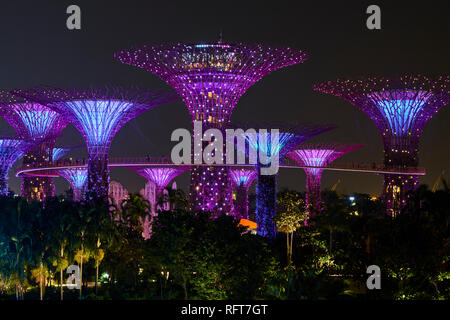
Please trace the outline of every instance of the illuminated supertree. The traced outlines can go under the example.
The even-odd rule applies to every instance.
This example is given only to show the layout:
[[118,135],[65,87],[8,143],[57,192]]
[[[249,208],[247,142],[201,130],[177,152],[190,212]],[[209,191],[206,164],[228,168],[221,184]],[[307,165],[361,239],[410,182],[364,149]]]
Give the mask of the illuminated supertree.
[[255,169],[241,168],[230,168],[230,177],[235,189],[236,199],[234,206],[234,215],[239,219],[248,219],[248,190],[251,185],[258,175],[257,171]]
[[73,124],[84,137],[89,154],[88,167],[88,179],[87,192],[93,197],[107,197],[109,180],[108,169],[108,153],[113,137],[126,122],[144,112],[157,106],[178,99],[175,93],[163,91],[147,91],[135,89],[109,88],[80,90],[67,90],[42,87],[15,91],[16,94],[45,105],[59,112]]
[[[69,152],[74,150],[80,147],[81,146],[76,146],[72,147],[68,147],[64,148],[60,147],[55,147],[51,150],[47,151],[52,154],[52,161],[56,161],[60,159]],[[50,161],[50,159],[47,160]]]
[[[260,45],[235,44],[219,43],[159,45],[142,47],[118,52],[114,56],[123,63],[143,68],[158,76],[174,88],[185,102],[192,117],[193,121],[201,121],[204,128],[217,128],[222,130],[229,123],[231,114],[237,102],[250,86],[272,71],[305,61],[307,57],[305,52],[289,48],[279,48]],[[220,166],[194,166],[191,171],[191,188],[190,193],[192,210],[198,210],[209,211],[215,214],[230,212],[232,201],[230,194],[231,185],[228,176],[228,168]],[[194,156],[199,155],[198,146],[194,145]]]
[[244,134],[249,147],[246,153],[250,154],[251,151],[256,152],[257,158],[257,165],[258,179],[256,187],[256,215],[257,231],[259,235],[265,236],[273,239],[276,234],[276,227],[273,218],[276,215],[277,173],[269,175],[264,173],[261,169],[266,169],[272,165],[272,163],[268,163],[260,158],[261,154],[267,155],[273,159],[277,159],[280,164],[287,153],[303,142],[312,137],[335,128],[335,126],[327,125],[299,125],[291,126],[283,124],[279,124],[270,126],[279,130],[278,141],[276,141],[275,136],[272,137],[270,129],[264,132],[265,134],[260,130],[252,134]]
[[[450,101],[450,76],[442,76],[433,78],[419,75],[404,75],[391,77],[370,77],[365,79],[351,80],[340,80],[318,84],[314,86],[315,90],[339,96],[351,103],[366,113],[375,123],[382,135],[384,146],[384,164],[388,168],[404,169],[418,167],[418,155],[419,139],[423,129],[427,122],[438,110]],[[406,203],[408,193],[416,188],[418,181],[418,175],[405,175],[385,174],[383,195],[387,208],[387,214],[394,216],[400,212]]]
[[186,171],[190,170],[190,166],[168,166],[160,165],[162,166],[148,167],[129,167],[129,168],[145,178],[149,181],[153,182],[156,186],[155,196],[157,203],[162,196],[164,190],[171,181],[176,177]]
[[81,201],[84,195],[87,186],[88,170],[82,166],[78,168],[70,168],[58,170],[59,176],[62,177],[68,181],[72,189],[73,193],[73,201]]
[[18,160],[31,145],[30,143],[23,141],[25,140],[6,138],[0,138],[0,195],[8,195],[8,182],[7,184],[8,177],[8,173],[13,164]]
[[[36,147],[26,153],[23,157],[23,165],[29,164],[34,166],[45,165],[52,159],[52,153],[48,151],[53,148],[56,139],[69,122],[61,116],[61,114],[39,103],[31,102],[7,92],[0,92],[0,113],[5,119],[15,130],[21,139],[35,142]],[[53,178],[45,177],[27,177],[22,179],[21,194],[28,200],[36,200],[43,201],[50,196],[54,196],[54,187]]]
[[304,170],[307,176],[306,189],[306,205],[308,212],[308,216],[313,216],[321,210],[321,192],[320,188],[322,175],[324,168],[329,166],[333,161],[350,152],[362,147],[364,145],[351,145],[336,143],[313,143],[304,145],[299,148],[288,153],[287,156],[297,162],[301,166],[307,166]]

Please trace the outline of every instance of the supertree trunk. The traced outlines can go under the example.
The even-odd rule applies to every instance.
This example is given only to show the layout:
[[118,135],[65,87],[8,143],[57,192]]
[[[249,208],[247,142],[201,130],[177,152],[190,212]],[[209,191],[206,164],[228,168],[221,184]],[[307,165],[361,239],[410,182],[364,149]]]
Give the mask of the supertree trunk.
[[257,233],[262,236],[267,237],[270,239],[274,239],[276,235],[276,226],[273,220],[276,213],[276,175],[263,175],[259,174],[256,189],[256,211]]
[[87,189],[91,193],[93,193],[88,196],[100,198],[108,197],[109,191],[109,179],[108,162],[108,158],[107,154],[101,153],[96,154],[91,154],[88,164],[88,184]]
[[242,184],[236,188],[236,199],[234,207],[235,209],[235,215],[237,219],[248,219],[248,193],[247,188],[246,186]]

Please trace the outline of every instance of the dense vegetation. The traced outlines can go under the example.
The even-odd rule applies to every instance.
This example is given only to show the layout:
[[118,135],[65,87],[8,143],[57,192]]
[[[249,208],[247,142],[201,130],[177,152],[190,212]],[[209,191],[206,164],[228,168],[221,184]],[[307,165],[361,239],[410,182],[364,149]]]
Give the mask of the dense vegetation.
[[[210,220],[207,214],[188,212],[181,192],[171,192],[169,201],[178,209],[160,212],[152,221],[152,235],[149,240],[142,237],[142,221],[150,212],[150,204],[138,195],[133,195],[119,208],[107,205],[102,201],[76,203],[65,197],[52,198],[43,206],[39,203],[27,203],[22,197],[0,197],[0,299],[252,299],[450,299],[449,245],[450,192],[448,187],[433,193],[422,185],[413,196],[402,214],[395,218],[384,217],[382,203],[363,194],[354,194],[355,200],[329,191],[323,192],[324,210],[306,225],[303,194],[286,190],[279,193],[277,221],[280,232],[274,242],[250,233],[229,215]],[[69,278],[66,270],[69,265],[79,265],[83,286],[79,290],[58,286]],[[370,290],[366,289],[367,267],[375,264],[381,268],[382,290]]]

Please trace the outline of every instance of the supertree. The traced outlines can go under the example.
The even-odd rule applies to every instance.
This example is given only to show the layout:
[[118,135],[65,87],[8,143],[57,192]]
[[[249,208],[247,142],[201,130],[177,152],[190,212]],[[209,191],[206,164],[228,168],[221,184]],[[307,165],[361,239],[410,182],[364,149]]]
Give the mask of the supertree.
[[[66,148],[60,147],[54,147],[53,149],[49,150],[47,151],[52,154],[52,161],[57,161],[60,159],[69,152],[79,148],[81,146],[75,146],[71,147],[64,147]],[[50,161],[50,159],[47,160]]]
[[74,168],[70,168],[62,169],[58,170],[59,177],[62,177],[68,181],[72,189],[73,195],[73,201],[81,201],[84,195],[87,186],[88,170],[84,167]]
[[287,156],[292,159],[300,165],[305,167],[304,170],[307,176],[306,189],[306,205],[308,213],[308,216],[313,216],[321,210],[321,190],[320,192],[321,179],[324,168],[328,167],[333,161],[350,152],[362,147],[364,145],[353,145],[337,143],[311,143],[300,146],[301,147],[288,153]]
[[45,105],[59,112],[72,123],[85,138],[89,156],[88,165],[88,179],[87,192],[92,197],[106,198],[108,194],[109,175],[108,170],[108,153],[113,138],[118,131],[126,122],[144,112],[157,106],[177,99],[176,93],[167,91],[152,91],[136,89],[128,89],[117,87],[80,90],[69,90],[44,87],[38,87],[25,90],[15,90],[16,94]]
[[[258,234],[273,239],[276,234],[276,227],[273,218],[276,214],[277,174],[264,174],[263,169],[271,166],[273,163],[265,164],[261,158],[261,154],[266,155],[273,159],[277,158],[279,163],[281,163],[286,154],[300,144],[310,138],[324,132],[334,129],[336,126],[328,125],[302,125],[274,124],[270,126],[278,129],[278,141],[271,135],[272,131],[261,131],[248,134],[244,133],[247,142],[249,147],[245,152],[249,155],[251,151],[257,153],[257,166],[258,178],[256,188],[256,214],[257,230]],[[239,145],[237,152],[244,152],[243,150],[239,150]],[[263,128],[270,128],[266,124]]]
[[[194,122],[199,120],[203,127],[221,129],[229,123],[231,114],[237,102],[250,86],[272,71],[305,61],[307,57],[306,52],[289,48],[281,48],[238,43],[230,44],[220,41],[216,43],[194,44],[181,44],[146,46],[117,52],[114,57],[123,63],[143,68],[160,77],[176,90],[186,104]],[[232,201],[230,195],[231,185],[228,175],[228,168],[224,166],[194,166],[191,171],[191,187],[190,191],[191,209],[207,211],[217,214],[230,212]],[[194,146],[194,156],[198,156],[202,146]]]
[[[389,77],[369,77],[364,79],[350,80],[342,79],[332,82],[327,82],[315,85],[314,90],[335,95],[348,101],[363,111],[374,121],[382,136],[384,147],[384,163],[387,168],[394,168],[398,170],[418,167],[418,157],[419,139],[424,127],[428,121],[438,110],[449,102],[450,96],[450,76],[429,77],[420,75],[402,75]],[[415,189],[418,183],[418,176],[412,175],[386,174],[384,180],[383,197],[385,201],[388,215],[395,216],[400,212],[406,203],[409,192]]]
[[236,218],[241,219],[248,219],[248,190],[251,185],[258,175],[257,171],[253,168],[230,168],[230,177],[235,189],[236,199],[234,206],[234,214]]
[[[29,141],[34,141],[36,146],[27,152],[23,157],[23,164],[29,164],[35,166],[44,165],[52,160],[52,152],[50,151],[53,147],[56,139],[69,122],[57,112],[39,103],[29,101],[21,97],[16,96],[8,92],[0,92],[0,113],[5,119],[15,130],[20,138]],[[21,192],[22,196],[29,200],[36,200],[43,201],[50,196],[54,196],[54,187],[53,178],[47,177],[24,177],[22,181]]]
[[13,164],[29,149],[32,144],[23,140],[19,139],[5,138],[0,138],[0,195],[8,195],[8,182],[7,184],[8,177],[8,173]]
[[178,166],[168,165],[164,166],[164,164],[152,167],[128,167],[146,179],[154,183],[156,187],[155,197],[157,202],[161,198],[164,190],[167,186],[174,178],[183,173],[191,169],[189,166]]

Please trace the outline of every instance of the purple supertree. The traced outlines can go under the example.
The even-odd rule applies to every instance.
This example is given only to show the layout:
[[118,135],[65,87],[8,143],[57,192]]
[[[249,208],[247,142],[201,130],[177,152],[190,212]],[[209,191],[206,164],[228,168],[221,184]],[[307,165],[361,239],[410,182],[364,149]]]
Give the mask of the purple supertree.
[[230,168],[230,177],[232,182],[235,189],[236,199],[234,206],[234,216],[239,219],[248,219],[248,190],[251,185],[258,175],[257,171],[253,168]]
[[[52,154],[52,161],[57,161],[59,160],[65,155],[69,152],[79,148],[81,146],[75,146],[71,147],[64,147],[66,148],[60,147],[55,147],[51,150],[48,150],[48,152]],[[50,161],[50,159],[47,160]]]
[[88,184],[86,192],[92,197],[99,197],[106,198],[108,194],[109,175],[108,170],[108,153],[113,137],[126,122],[144,112],[157,106],[177,99],[176,94],[168,91],[150,91],[135,89],[124,89],[119,87],[81,90],[70,90],[42,87],[25,90],[17,90],[16,94],[41,103],[59,112],[73,124],[84,137],[89,154],[88,167]]
[[271,126],[279,129],[278,142],[272,143],[271,131],[268,130],[265,139],[261,139],[261,135],[259,131],[251,134],[244,134],[249,147],[247,153],[249,154],[252,150],[257,153],[257,166],[258,178],[256,188],[256,216],[257,230],[258,234],[273,239],[276,234],[276,226],[272,219],[276,213],[276,205],[277,187],[276,181],[277,174],[270,175],[262,173],[261,168],[268,167],[272,164],[262,164],[260,157],[261,152],[273,158],[278,157],[280,164],[287,153],[306,140],[321,133],[334,129],[336,126],[328,125],[293,125],[280,124]]
[[[305,61],[307,57],[306,52],[289,48],[279,48],[260,45],[235,44],[219,43],[158,45],[125,50],[116,53],[115,57],[123,63],[133,65],[147,70],[160,77],[176,90],[187,106],[193,121],[201,121],[204,128],[217,128],[221,129],[229,123],[231,114],[237,102],[250,86],[272,71]],[[194,166],[191,171],[191,209],[209,211],[215,214],[230,212],[232,201],[230,197],[231,184],[228,177],[228,168],[220,166]]]
[[162,166],[148,167],[129,167],[129,168],[145,178],[149,181],[153,182],[156,186],[156,190],[155,195],[157,203],[162,196],[164,190],[167,186],[174,178],[183,173],[191,169],[189,166],[168,166],[160,165]]
[[[41,104],[29,101],[21,97],[16,96],[8,92],[0,92],[0,113],[15,130],[21,139],[29,141],[34,141],[37,146],[33,149],[28,151],[23,157],[23,164],[29,164],[34,166],[45,165],[52,160],[52,153],[48,151],[53,148],[56,139],[69,122],[61,116],[61,114]],[[22,179],[21,194],[28,200],[34,200],[43,201],[48,197],[54,196],[54,187],[53,178],[45,177],[27,177]]]
[[72,168],[62,169],[58,170],[59,177],[62,177],[68,181],[72,189],[73,193],[73,201],[81,201],[84,195],[87,186],[88,170],[82,166],[78,168]]
[[288,153],[287,156],[297,162],[301,166],[305,166],[304,170],[307,176],[306,189],[306,205],[309,217],[313,216],[321,210],[321,190],[320,192],[321,179],[324,168],[328,167],[333,161],[350,152],[362,147],[364,145],[351,145],[336,143],[313,143],[304,145],[299,148]]
[[0,138],[0,195],[8,195],[8,182],[7,184],[8,177],[8,173],[11,167],[24,153],[29,148],[31,144],[20,139]]
[[[427,122],[438,110],[450,101],[450,76],[442,76],[433,78],[420,75],[404,75],[390,77],[370,77],[365,79],[349,80],[340,80],[318,84],[314,86],[315,90],[338,96],[353,104],[367,114],[375,123],[382,135],[384,146],[384,163],[387,168],[405,169],[418,166],[418,151],[419,139],[423,129]],[[400,212],[406,203],[408,193],[416,188],[418,181],[418,176],[386,174],[384,182],[383,197],[385,201],[388,215],[394,216]]]

